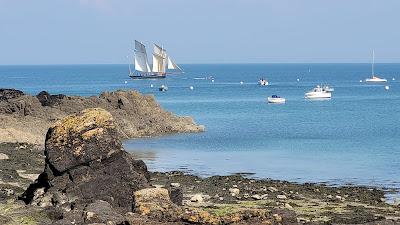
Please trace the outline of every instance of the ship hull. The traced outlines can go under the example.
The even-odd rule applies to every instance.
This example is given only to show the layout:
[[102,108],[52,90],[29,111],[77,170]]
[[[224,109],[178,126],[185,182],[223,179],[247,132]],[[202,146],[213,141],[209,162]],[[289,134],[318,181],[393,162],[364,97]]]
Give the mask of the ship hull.
[[148,73],[144,74],[130,74],[129,77],[133,79],[161,79],[166,78],[166,74],[164,73]]

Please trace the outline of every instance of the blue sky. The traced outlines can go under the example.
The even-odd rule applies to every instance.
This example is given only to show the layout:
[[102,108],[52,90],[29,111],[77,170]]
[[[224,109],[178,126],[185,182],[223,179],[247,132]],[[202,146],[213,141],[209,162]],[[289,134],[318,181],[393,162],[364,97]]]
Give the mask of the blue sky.
[[200,0],[34,0],[0,0],[0,64],[54,64],[125,63],[127,54],[131,54],[134,39],[138,39],[149,45],[153,42],[161,43],[178,63],[266,63],[291,62],[370,62],[371,48],[375,49],[377,62],[400,62],[400,0],[394,0]]

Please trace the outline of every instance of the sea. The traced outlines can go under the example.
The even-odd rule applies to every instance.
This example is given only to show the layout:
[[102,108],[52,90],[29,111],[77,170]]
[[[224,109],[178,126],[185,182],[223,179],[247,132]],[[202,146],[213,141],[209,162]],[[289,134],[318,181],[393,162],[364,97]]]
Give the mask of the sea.
[[[400,64],[375,64],[376,74],[389,80],[386,84],[370,84],[362,81],[371,75],[371,64],[337,64],[206,64],[181,65],[186,73],[169,75],[165,80],[133,80],[128,78],[128,65],[70,65],[0,66],[0,88],[16,88],[30,94],[36,94],[43,90],[53,94],[60,94],[87,96],[96,95],[104,91],[111,91],[121,89],[137,90],[142,93],[153,95],[162,107],[179,115],[192,117],[197,123],[205,126],[206,131],[202,133],[178,134],[152,138],[131,139],[124,142],[125,149],[132,152],[136,157],[144,160],[151,171],[169,171],[178,170],[202,176],[225,175],[240,173],[250,177],[285,180],[301,183],[310,182],[323,183],[329,185],[358,185],[375,186],[390,190],[400,190]],[[303,94],[317,85],[326,84],[334,88],[332,99],[321,101],[306,100]],[[286,104],[268,104],[267,96],[278,95],[286,98]],[[270,86],[260,86],[256,83],[261,78],[269,79]],[[168,91],[164,92],[157,91],[162,84],[168,86]]]

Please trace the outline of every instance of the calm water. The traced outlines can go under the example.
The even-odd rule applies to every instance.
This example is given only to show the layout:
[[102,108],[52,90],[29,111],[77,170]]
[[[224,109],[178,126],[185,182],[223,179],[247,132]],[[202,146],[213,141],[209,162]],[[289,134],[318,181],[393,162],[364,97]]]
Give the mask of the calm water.
[[[370,65],[366,64],[249,64],[247,65],[182,65],[186,72],[182,75],[175,75],[161,81],[148,80],[134,81],[127,78],[127,69],[125,65],[41,66],[0,66],[0,87],[18,88],[33,95],[44,89],[50,92],[78,95],[97,95],[100,91],[122,89],[136,89],[142,92],[154,94],[163,107],[180,115],[192,115],[198,123],[206,126],[206,132],[199,134],[186,134],[126,141],[125,147],[145,160],[150,169],[162,171],[175,170],[184,170],[201,175],[228,174],[241,172],[254,173],[256,177],[280,179],[302,182],[326,182],[332,184],[364,184],[400,188],[400,64],[376,64],[377,73],[389,80],[390,90],[385,90],[383,85],[369,85],[358,81],[370,75]],[[333,99],[326,101],[308,101],[303,98],[305,92],[320,83],[328,83],[334,87]],[[283,105],[266,104],[266,96],[277,94],[287,98],[287,103]],[[260,87],[255,84],[261,76],[269,79],[271,85],[267,87]],[[158,92],[157,87],[164,83],[169,87],[169,91],[164,93]],[[198,79],[209,75],[213,75],[216,81]],[[194,86],[194,91],[189,90],[189,86]]]

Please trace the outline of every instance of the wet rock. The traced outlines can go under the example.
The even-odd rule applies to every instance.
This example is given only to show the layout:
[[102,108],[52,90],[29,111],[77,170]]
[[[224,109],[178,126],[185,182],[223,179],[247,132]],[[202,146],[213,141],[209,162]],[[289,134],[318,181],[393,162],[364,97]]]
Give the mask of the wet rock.
[[21,198],[27,203],[38,205],[43,207],[52,206],[60,206],[66,208],[91,203],[97,200],[103,200],[124,211],[132,210],[133,200],[132,192],[148,186],[148,180],[149,175],[145,164],[141,161],[134,160],[132,156],[123,150],[120,142],[116,137],[116,131],[111,114],[102,109],[97,108],[86,110],[63,119],[50,128],[46,138],[45,150],[46,160],[45,169],[36,182],[30,185]]

